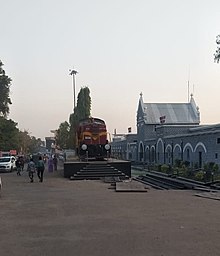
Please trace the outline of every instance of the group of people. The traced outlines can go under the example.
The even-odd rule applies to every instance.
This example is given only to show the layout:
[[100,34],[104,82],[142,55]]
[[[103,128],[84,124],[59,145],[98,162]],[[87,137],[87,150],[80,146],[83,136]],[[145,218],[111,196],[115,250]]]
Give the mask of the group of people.
[[34,174],[36,169],[37,171],[37,175],[39,179],[40,182],[43,182],[43,176],[45,168],[44,162],[41,156],[40,155],[37,163],[36,165],[34,161],[33,162],[33,158],[31,158],[28,164],[27,169],[30,180],[30,182],[33,182],[34,180]]
[[[28,161],[27,170],[30,179],[30,183],[34,181],[34,173],[38,172],[37,173],[37,175],[39,179],[39,182],[43,182],[43,178],[45,167],[46,161],[48,164],[48,172],[53,172],[54,170],[57,171],[57,165],[58,161],[56,155],[52,156],[47,160],[45,157],[39,156],[37,160],[34,161],[33,157],[31,157],[29,163]],[[21,157],[18,157],[18,158],[16,161],[17,175],[19,176],[21,175],[21,171],[23,171],[24,167],[24,161],[22,161]]]

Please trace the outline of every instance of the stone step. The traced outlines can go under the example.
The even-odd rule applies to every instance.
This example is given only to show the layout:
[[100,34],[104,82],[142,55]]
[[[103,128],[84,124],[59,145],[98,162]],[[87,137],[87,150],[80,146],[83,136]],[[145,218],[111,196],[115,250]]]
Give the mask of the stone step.
[[93,167],[88,166],[81,168],[84,170],[102,170],[111,169],[115,169],[115,168],[111,166],[99,167],[97,166]]
[[120,177],[121,179],[125,179],[130,178],[123,173],[114,167],[106,163],[95,164],[91,164],[89,163],[88,165],[84,167],[79,171],[72,176],[71,177],[70,179],[73,180],[81,180],[86,179],[90,180],[95,179],[102,179],[106,177]]
[[110,175],[96,175],[98,176],[94,175],[91,176],[87,175],[75,175],[70,177],[70,180],[85,180],[83,179],[90,180],[97,180],[102,179],[108,177],[117,177],[121,179],[128,179],[128,177],[127,176],[122,174],[116,175],[117,174],[113,175],[112,174]]
[[100,172],[98,173],[111,172],[116,172],[120,171],[114,168],[113,169],[109,169],[103,170],[95,169],[91,170],[89,169],[82,169],[78,172],[83,172],[81,173],[87,172],[89,173],[98,172],[96,173]]
[[91,173],[93,174],[89,173],[80,173],[74,174],[74,177],[79,176],[87,176],[91,177],[93,176],[97,177],[100,176],[98,177],[113,176],[127,176],[124,174],[119,172],[115,173],[117,172],[113,173]]

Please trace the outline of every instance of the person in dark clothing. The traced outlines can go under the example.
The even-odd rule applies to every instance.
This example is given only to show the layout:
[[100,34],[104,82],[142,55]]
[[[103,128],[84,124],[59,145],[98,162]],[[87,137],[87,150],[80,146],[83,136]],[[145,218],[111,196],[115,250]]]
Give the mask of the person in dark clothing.
[[53,160],[54,170],[57,171],[57,166],[58,160],[56,156],[57,155],[54,155]]
[[43,182],[43,176],[45,168],[44,163],[44,162],[41,156],[39,156],[39,159],[37,165],[37,174],[40,182]]
[[25,163],[24,158],[23,156],[20,157],[21,165],[21,171],[25,170],[24,169],[24,161]]
[[17,175],[20,176],[21,176],[22,166],[22,164],[21,157],[19,156],[15,163],[17,171]]

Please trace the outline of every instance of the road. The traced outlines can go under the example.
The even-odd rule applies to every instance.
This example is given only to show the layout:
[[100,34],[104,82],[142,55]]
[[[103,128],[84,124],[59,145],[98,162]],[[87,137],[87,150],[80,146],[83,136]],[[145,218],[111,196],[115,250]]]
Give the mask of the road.
[[52,173],[45,172],[45,180],[41,184],[36,178],[34,183],[30,183],[26,172],[19,177],[14,173],[0,173],[3,185],[0,201],[0,256],[111,256],[188,256],[192,255],[207,256],[219,256],[220,248],[220,220],[219,216],[220,206],[220,201],[207,199],[194,196],[195,191],[161,191],[149,189],[147,193],[130,192],[126,193],[115,192],[110,185],[101,181],[70,181],[63,178],[59,171]]

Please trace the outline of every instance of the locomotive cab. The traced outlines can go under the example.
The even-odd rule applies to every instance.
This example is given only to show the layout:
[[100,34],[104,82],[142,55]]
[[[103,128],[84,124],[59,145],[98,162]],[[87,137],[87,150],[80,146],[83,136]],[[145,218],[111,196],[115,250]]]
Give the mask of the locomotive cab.
[[78,127],[77,131],[78,145],[77,144],[79,158],[81,159],[85,158],[90,159],[103,159],[110,156],[110,146],[107,139],[107,134],[106,125],[104,121],[104,120],[97,118],[86,118],[88,119],[81,120]]

